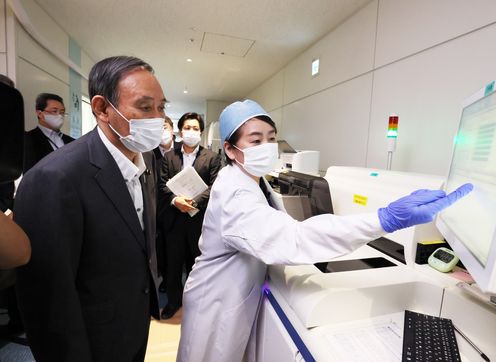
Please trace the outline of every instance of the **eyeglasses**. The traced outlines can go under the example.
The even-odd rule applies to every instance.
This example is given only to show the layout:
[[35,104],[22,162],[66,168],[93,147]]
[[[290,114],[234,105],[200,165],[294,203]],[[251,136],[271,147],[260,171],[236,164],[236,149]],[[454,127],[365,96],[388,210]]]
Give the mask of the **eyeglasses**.
[[66,111],[64,110],[53,109],[51,110],[44,110],[42,111],[48,114],[55,115],[61,115],[65,117],[69,116],[69,114],[64,112]]

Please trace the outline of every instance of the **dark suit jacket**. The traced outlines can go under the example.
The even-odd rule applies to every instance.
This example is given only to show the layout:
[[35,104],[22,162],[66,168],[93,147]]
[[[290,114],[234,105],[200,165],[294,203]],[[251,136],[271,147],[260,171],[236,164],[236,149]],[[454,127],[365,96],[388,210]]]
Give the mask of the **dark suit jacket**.
[[120,170],[95,129],[77,140],[53,152],[38,163],[24,176],[16,196],[15,219],[28,235],[32,245],[32,259],[26,266],[19,268],[17,284],[20,309],[31,348],[37,361],[130,361],[147,339],[151,313],[158,319],[158,304],[155,244],[155,200],[156,184],[153,154],[144,155],[148,170],[140,178],[143,192],[145,232],[141,228],[133,202]]
[[[39,127],[35,127],[35,128],[25,133],[24,142],[24,152],[23,173],[25,173],[39,161],[44,157],[53,151],[53,147],[47,137],[43,133]],[[66,145],[75,139],[63,133],[62,139]]]
[[[186,215],[189,219],[189,216],[179,211],[175,206],[169,205],[175,196],[166,185],[167,181],[181,171],[183,162],[181,147],[175,147],[173,151],[166,153],[162,161],[159,184],[159,203],[162,203],[159,207],[162,212],[161,218],[165,226],[164,230],[172,225],[176,217]],[[221,160],[220,156],[213,152],[200,146],[193,166],[199,175],[209,187],[206,191],[194,198],[198,205],[200,212],[191,219],[197,220],[201,223],[203,218],[202,215],[204,213],[208,203],[211,187],[216,178],[221,166]]]
[[14,193],[15,189],[15,185],[13,181],[9,182],[0,183],[0,212],[4,212],[8,209],[13,209]]
[[[153,149],[153,153],[157,162],[158,171],[160,172],[160,167],[158,162],[160,162],[161,161],[163,157],[161,151],[159,147],[155,147],[157,148]],[[173,149],[177,149],[177,148],[181,149],[182,145],[182,142],[178,142],[174,141],[173,148]],[[169,151],[167,152],[173,152],[171,151],[173,150]]]
[[[156,165],[157,171],[157,182],[160,180],[161,170],[163,160],[164,156],[162,154],[159,148],[160,147],[157,147],[152,151],[155,158]],[[158,202],[157,207],[157,215],[159,219],[161,218],[163,210],[163,205],[158,199],[157,202]],[[182,142],[176,142],[174,141],[173,149],[177,148],[181,149],[182,145]],[[172,152],[172,149],[171,151],[168,152]]]

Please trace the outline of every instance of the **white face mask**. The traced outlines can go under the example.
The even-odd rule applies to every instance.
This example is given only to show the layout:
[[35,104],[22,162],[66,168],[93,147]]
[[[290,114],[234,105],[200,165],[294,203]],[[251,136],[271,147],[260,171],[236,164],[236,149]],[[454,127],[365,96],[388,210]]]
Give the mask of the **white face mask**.
[[161,143],[159,144],[164,145],[168,145],[172,140],[172,133],[170,130],[166,129],[164,129],[162,134]]
[[186,131],[182,131],[182,135],[183,143],[190,147],[194,147],[200,143],[201,139],[201,131],[188,130]]
[[246,170],[250,174],[257,177],[261,177],[267,174],[273,170],[278,160],[278,143],[269,142],[246,148],[242,150],[233,145],[236,148],[244,153],[244,164],[239,163],[236,159],[236,162]]
[[60,129],[63,124],[64,120],[64,116],[62,115],[60,115],[44,114],[44,119],[47,124],[53,129],[56,130],[60,130]]
[[129,130],[130,134],[124,137],[119,134],[109,123],[109,127],[119,136],[120,140],[126,148],[133,152],[145,152],[150,151],[157,147],[161,142],[164,118],[134,119],[129,120],[109,102],[109,103],[119,115],[127,121],[130,125]]

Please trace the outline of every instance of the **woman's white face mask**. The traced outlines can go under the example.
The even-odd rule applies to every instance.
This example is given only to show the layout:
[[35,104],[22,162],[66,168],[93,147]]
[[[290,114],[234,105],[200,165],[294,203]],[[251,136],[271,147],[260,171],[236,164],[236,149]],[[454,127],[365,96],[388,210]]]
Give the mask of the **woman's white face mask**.
[[244,163],[242,164],[236,160],[234,160],[250,174],[257,177],[261,177],[267,174],[273,170],[278,160],[278,144],[273,142],[269,142],[258,145],[241,149],[234,145],[232,146],[244,153]]

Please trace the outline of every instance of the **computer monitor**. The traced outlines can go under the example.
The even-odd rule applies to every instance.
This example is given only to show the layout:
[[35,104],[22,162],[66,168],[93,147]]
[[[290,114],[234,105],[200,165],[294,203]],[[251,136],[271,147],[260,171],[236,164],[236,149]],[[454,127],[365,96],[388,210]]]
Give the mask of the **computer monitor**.
[[492,293],[496,293],[496,92],[491,92],[487,92],[463,108],[458,130],[455,140],[451,164],[445,187],[447,194],[468,181],[474,185],[474,190],[467,196],[440,213],[436,221],[436,225],[474,279],[481,290]]

